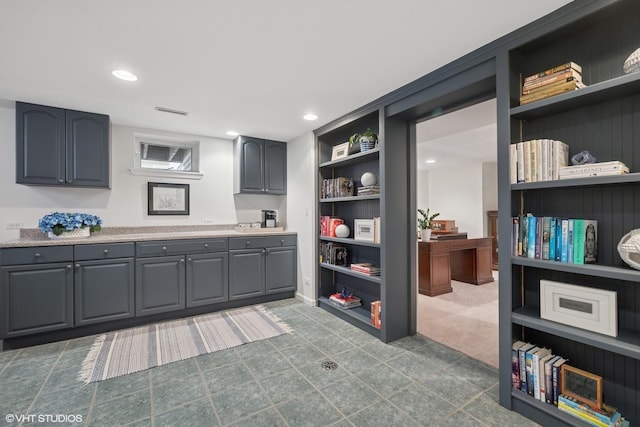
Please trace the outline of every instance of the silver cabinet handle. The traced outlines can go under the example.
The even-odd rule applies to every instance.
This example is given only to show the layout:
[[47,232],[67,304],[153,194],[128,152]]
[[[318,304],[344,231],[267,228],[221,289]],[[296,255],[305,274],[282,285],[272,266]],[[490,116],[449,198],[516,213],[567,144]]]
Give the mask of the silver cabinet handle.
[[185,261],[184,258],[180,259],[181,264],[182,263],[186,262]]
[[63,183],[65,182],[64,179],[60,178],[59,180],[58,178],[58,182]]
[[192,262],[192,258],[188,258],[188,262]]
[[162,248],[163,251],[166,251],[167,249],[166,245],[165,247],[164,245]]
[[78,263],[76,263],[75,267],[78,268],[80,268],[82,266]]
[[210,247],[209,246],[208,243],[205,243],[204,246],[206,248]]
[[108,254],[109,250],[108,249],[104,249],[103,253],[104,251],[104,254]]
[[250,241],[246,241],[246,246],[249,246],[250,245]]
[[71,270],[72,269],[72,265],[67,265],[66,268],[67,270]]
[[35,253],[34,256],[36,258],[38,258],[42,255],[39,253]]
[[281,241],[281,244],[284,244],[284,239],[279,240]]

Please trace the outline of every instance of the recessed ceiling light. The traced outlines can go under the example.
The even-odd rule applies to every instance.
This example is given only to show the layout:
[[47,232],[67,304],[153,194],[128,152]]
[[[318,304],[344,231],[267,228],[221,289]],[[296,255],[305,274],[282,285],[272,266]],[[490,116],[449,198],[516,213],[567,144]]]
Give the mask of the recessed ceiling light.
[[318,117],[318,116],[312,113],[308,113],[303,116],[303,117],[305,120],[312,121],[317,119]]
[[114,76],[122,80],[129,81],[135,81],[139,78],[136,75],[128,71],[124,70],[115,70],[111,72]]
[[434,159],[428,159],[427,158],[426,163],[431,164],[436,163],[436,160]]
[[229,136],[238,136],[239,134],[238,132],[234,131],[230,131],[232,130],[228,131],[225,133]]

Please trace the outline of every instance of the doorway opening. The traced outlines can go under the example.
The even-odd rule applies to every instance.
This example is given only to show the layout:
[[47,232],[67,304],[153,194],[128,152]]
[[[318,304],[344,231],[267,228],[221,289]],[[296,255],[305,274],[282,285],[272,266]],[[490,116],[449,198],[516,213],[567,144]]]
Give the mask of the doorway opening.
[[[439,214],[432,232],[433,250],[439,250],[436,246],[440,240],[457,239],[482,239],[490,238],[495,227],[491,222],[498,207],[497,186],[497,143],[496,102],[495,98],[446,114],[415,123],[416,147],[416,204],[418,208]],[[451,285],[446,289],[429,289],[426,293],[419,283],[417,299],[417,333],[497,368],[498,364],[498,277],[497,266],[492,262],[480,283],[487,281],[486,275],[493,276],[493,282],[475,284],[457,280],[456,274],[448,278]],[[449,274],[457,268],[455,264],[466,262],[461,255],[451,252]],[[431,274],[440,274],[445,267],[437,267],[434,263]],[[417,256],[418,263],[433,259]],[[491,253],[497,256],[497,247],[491,246]],[[419,274],[418,280],[427,280]],[[441,272],[435,273],[436,267]]]

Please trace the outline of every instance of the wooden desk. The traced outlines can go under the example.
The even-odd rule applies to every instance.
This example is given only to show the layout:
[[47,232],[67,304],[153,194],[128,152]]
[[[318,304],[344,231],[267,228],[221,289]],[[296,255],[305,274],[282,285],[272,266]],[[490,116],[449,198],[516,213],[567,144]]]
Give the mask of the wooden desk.
[[492,238],[476,238],[471,239],[419,242],[418,247],[418,255],[419,271],[418,276],[419,284],[419,293],[430,296],[434,296],[446,293],[452,292],[451,279],[477,285],[493,282],[492,269]]

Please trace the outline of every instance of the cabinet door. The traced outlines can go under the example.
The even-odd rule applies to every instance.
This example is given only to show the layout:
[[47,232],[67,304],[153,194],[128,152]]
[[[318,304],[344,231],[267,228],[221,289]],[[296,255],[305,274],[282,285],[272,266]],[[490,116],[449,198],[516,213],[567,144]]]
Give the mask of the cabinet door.
[[76,326],[118,319],[133,317],[135,312],[134,299],[134,263],[133,258],[124,258],[122,259],[86,261],[76,263],[74,275],[75,299],[75,322]]
[[216,303],[223,302],[228,300],[228,255],[226,251],[221,253],[205,254],[196,254],[187,256],[186,296],[186,303],[187,307],[192,307]]
[[2,288],[2,316],[0,337],[10,337],[43,332],[73,327],[73,272],[71,263],[56,263],[52,264],[13,266],[3,267],[1,280]]
[[65,185],[65,114],[64,109],[17,102],[16,107],[16,183],[27,184],[56,185]]
[[265,192],[272,194],[286,194],[286,170],[287,166],[286,161],[286,144],[282,142],[272,141],[267,140],[265,143]]
[[266,248],[266,294],[295,290],[297,286],[296,251],[296,247],[282,247],[278,248]]
[[241,148],[241,153],[240,166],[241,192],[248,193],[262,193],[264,190],[264,144],[263,140],[252,138],[243,138]]
[[185,309],[185,256],[168,256],[140,259],[136,259],[136,278],[135,282],[136,298],[136,316],[140,316]]
[[238,250],[229,252],[229,286],[230,300],[234,300],[261,295],[265,294],[265,260],[264,249],[256,249],[252,250]]
[[77,111],[67,110],[66,115],[66,175],[67,185],[85,187],[109,187],[109,156],[110,124],[108,116]]

